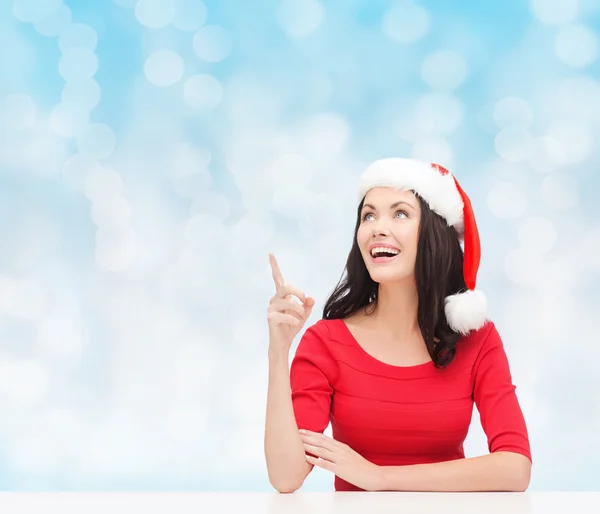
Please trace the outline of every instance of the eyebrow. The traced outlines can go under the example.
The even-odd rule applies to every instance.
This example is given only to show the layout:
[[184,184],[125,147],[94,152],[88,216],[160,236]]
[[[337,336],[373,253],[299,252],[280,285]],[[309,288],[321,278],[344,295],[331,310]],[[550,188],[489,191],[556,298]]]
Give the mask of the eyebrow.
[[[390,210],[395,208],[402,204],[404,204],[408,206],[414,210],[415,209],[412,205],[407,202],[403,201],[399,201],[394,203],[390,206]],[[363,205],[363,209],[366,208],[370,208],[374,210],[378,210],[371,204],[366,203]]]

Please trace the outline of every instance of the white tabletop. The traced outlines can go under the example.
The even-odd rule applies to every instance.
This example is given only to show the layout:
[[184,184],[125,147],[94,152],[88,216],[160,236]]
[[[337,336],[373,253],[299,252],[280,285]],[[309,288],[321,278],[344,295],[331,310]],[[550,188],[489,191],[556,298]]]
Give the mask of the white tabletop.
[[270,514],[325,513],[363,514],[368,513],[471,514],[550,514],[557,512],[584,514],[598,514],[600,510],[600,492],[537,492],[515,493],[476,493],[336,492],[319,493],[299,492],[291,494],[265,493],[18,493],[2,492],[0,496],[0,512],[14,514],[37,514],[41,512],[59,512],[63,514],[103,514],[121,512],[156,512],[174,514],[203,514],[241,512],[245,514],[263,513]]

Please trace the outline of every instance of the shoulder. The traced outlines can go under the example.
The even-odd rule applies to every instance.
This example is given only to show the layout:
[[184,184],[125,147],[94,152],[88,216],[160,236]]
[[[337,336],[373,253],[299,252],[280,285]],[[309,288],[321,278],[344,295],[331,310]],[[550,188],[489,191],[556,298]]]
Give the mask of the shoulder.
[[313,339],[317,339],[324,343],[331,339],[331,335],[329,323],[329,320],[324,319],[320,319],[310,325],[306,328],[302,337],[302,341],[307,338]]
[[318,338],[327,343],[336,342],[342,342],[349,337],[349,332],[346,326],[345,320],[339,319],[327,319],[321,318],[306,329],[304,334],[309,336]]
[[352,334],[342,319],[319,319],[307,328],[301,337],[298,347],[298,352],[309,352],[325,354],[330,358],[335,360],[346,347],[351,346],[352,340]]
[[460,338],[457,347],[457,351],[474,361],[479,356],[483,349],[491,345],[497,344],[501,344],[501,339],[494,323],[492,320],[487,320],[481,328],[472,331]]
[[337,360],[333,353],[332,344],[332,339],[328,320],[320,319],[308,327],[302,335],[298,344],[291,367],[296,368],[300,365],[306,365],[315,366],[327,375],[332,376],[336,375],[337,365]]
[[481,344],[487,340],[490,336],[497,332],[495,324],[492,320],[487,320],[479,329],[473,330],[466,335],[461,338],[461,340],[468,343],[476,346]]
[[331,338],[330,329],[328,325],[328,320],[320,319],[310,325],[306,328],[302,334],[296,351],[296,355],[300,355],[309,353],[314,355],[318,353],[325,354],[330,354]]

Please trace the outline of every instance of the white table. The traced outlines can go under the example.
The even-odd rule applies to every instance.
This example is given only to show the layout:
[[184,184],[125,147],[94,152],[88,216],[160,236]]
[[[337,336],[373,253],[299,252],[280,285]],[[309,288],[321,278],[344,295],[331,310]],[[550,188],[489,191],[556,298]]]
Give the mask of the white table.
[[63,514],[104,514],[131,513],[208,514],[216,513],[271,514],[277,513],[288,514],[308,513],[373,514],[377,513],[414,514],[546,514],[561,513],[600,514],[600,492],[537,492],[515,493],[470,493],[344,492],[310,493],[298,492],[291,494],[265,493],[56,493],[0,493],[0,512],[10,514],[38,514],[42,512],[55,512]]

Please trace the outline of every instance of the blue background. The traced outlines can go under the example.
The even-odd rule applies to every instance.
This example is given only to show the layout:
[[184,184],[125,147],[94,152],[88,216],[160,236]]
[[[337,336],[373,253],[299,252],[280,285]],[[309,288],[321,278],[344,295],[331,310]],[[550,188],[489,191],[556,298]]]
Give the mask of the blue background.
[[[488,297],[493,318],[503,338],[530,433],[534,462],[531,490],[600,489],[600,380],[597,368],[600,356],[595,319],[600,308],[600,247],[598,149],[600,122],[599,43],[600,1],[550,0],[489,2],[316,0],[257,1],[121,0],[98,2],[55,0],[0,1],[0,237],[0,488],[7,490],[270,490],[262,453],[267,371],[267,305],[273,290],[267,254],[274,251],[286,278],[318,301],[307,326],[319,319],[323,303],[342,273],[354,226],[357,179],[365,165],[379,157],[402,156],[438,161],[454,173],[472,199],[484,250],[477,284]],[[469,457],[488,452],[476,412],[465,448]],[[317,468],[307,479],[303,490],[332,490],[334,477]]]

